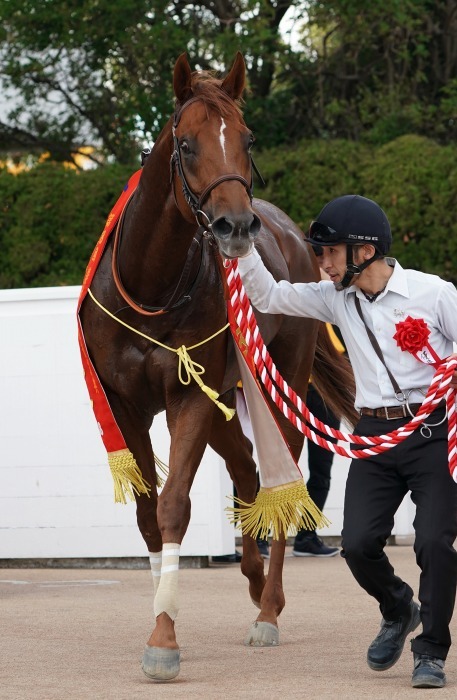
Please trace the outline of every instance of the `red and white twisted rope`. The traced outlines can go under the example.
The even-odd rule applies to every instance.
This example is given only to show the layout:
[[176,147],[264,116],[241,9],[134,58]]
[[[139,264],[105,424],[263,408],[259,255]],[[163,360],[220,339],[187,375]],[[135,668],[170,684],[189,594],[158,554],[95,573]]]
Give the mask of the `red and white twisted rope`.
[[[433,411],[445,395],[448,412],[448,462],[451,475],[457,482],[457,437],[456,430],[457,420],[455,406],[455,391],[449,385],[457,365],[457,360],[449,360],[438,366],[426,396],[418,412],[407,424],[388,434],[370,437],[348,434],[325,425],[311,413],[304,402],[280,375],[262,339],[253,310],[243,286],[236,260],[228,260],[224,263],[230,295],[230,302],[238,325],[247,344],[261,381],[277,406],[293,425],[309,439],[324,448],[346,457],[357,458],[376,455],[390,449],[413,433]],[[315,429],[340,441],[369,446],[363,449],[351,450],[329,441],[317,434],[304,423],[302,417]],[[283,400],[282,394],[292,403],[294,410]]]

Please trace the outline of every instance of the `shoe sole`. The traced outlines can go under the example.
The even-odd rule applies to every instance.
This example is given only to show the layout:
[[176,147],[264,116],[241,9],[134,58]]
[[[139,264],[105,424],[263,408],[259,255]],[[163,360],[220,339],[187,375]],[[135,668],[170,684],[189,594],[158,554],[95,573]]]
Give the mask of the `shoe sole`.
[[414,679],[413,679],[411,684],[413,688],[443,688],[446,684],[446,680],[437,678],[423,677],[421,678],[420,676]]
[[388,662],[383,664],[379,664],[372,662],[367,658],[367,662],[370,669],[376,671],[382,671],[387,670],[393,667],[398,661],[403,651],[407,636],[417,628],[421,622],[420,617],[420,608],[415,607],[414,615],[407,630],[405,631],[403,641],[401,644],[400,648],[393,658]]
[[308,557],[323,558],[327,558],[335,556],[339,553],[339,550],[332,552],[328,554],[318,554],[306,553],[298,552],[293,550],[292,552],[293,556],[298,557]]

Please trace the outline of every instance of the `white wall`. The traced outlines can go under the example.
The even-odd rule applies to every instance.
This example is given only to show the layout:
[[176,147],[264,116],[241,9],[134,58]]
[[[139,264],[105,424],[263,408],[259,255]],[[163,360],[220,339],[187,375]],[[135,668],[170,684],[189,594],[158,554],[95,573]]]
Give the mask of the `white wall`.
[[[5,290],[0,292],[0,558],[69,558],[146,556],[146,549],[136,525],[135,506],[114,504],[112,483],[105,451],[96,426],[83,376],[77,341],[76,308],[79,286],[28,290]],[[208,448],[191,491],[192,519],[181,550],[183,555],[213,555],[234,552],[234,532],[225,512],[232,486],[221,458]],[[341,534],[343,495],[349,460],[336,455],[332,475],[332,482],[325,512],[333,524],[321,532],[322,536]],[[156,454],[164,461],[168,461],[169,438],[163,414],[155,420],[151,433]],[[410,500],[401,507],[396,522],[396,534],[408,536],[412,531],[412,506]],[[306,449],[300,464],[306,480]]]
[[[0,290],[0,558],[49,558],[146,556],[146,548],[137,528],[134,504],[114,504],[112,481],[105,452],[92,411],[83,375],[77,340],[76,308],[79,286],[30,290]],[[226,498],[232,491],[232,485],[221,459],[208,448],[192,488],[192,519],[183,543],[182,555],[212,555],[234,552],[234,530],[223,509],[231,502]],[[156,419],[151,434],[156,453],[163,461],[168,462],[169,436],[163,414]]]

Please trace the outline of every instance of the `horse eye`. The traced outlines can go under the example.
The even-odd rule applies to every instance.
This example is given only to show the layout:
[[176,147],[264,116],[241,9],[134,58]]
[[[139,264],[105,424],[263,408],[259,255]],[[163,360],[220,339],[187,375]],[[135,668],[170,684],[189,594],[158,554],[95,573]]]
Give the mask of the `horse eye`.
[[253,147],[255,143],[255,138],[252,133],[249,135],[248,148],[249,153]]
[[189,145],[187,141],[183,140],[183,141],[179,143],[179,147],[182,152],[184,155],[188,155],[190,153],[190,149]]

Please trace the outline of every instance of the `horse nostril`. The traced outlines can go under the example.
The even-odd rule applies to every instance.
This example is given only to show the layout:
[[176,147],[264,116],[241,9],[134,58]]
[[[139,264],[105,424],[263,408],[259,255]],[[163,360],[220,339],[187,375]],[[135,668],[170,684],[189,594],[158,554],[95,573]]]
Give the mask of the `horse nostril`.
[[233,222],[228,219],[224,217],[220,217],[214,221],[212,225],[212,230],[215,235],[221,238],[227,237],[231,235],[234,230],[234,226]]
[[254,214],[253,219],[249,228],[249,233],[252,235],[256,235],[259,233],[261,226],[261,222],[258,216]]
[[220,217],[215,220],[212,225],[212,230],[215,236],[222,238],[227,238],[233,235],[243,237],[247,235],[250,236],[254,236],[258,234],[261,224],[259,217],[252,213],[247,213],[234,218],[234,220],[224,217]]

